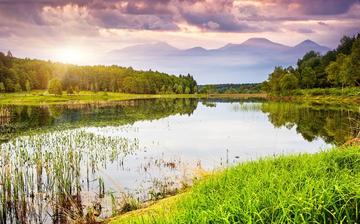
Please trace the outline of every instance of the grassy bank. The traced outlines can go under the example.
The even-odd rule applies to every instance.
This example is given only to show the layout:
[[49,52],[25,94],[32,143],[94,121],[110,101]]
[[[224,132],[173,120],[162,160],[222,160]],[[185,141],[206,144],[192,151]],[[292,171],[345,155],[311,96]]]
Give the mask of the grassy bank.
[[324,94],[314,94],[309,90],[304,90],[302,94],[296,94],[289,96],[269,96],[265,93],[243,94],[133,94],[109,92],[98,92],[82,91],[78,94],[68,95],[64,92],[62,96],[57,96],[50,94],[43,90],[36,90],[30,92],[10,93],[0,94],[0,105],[35,105],[52,104],[56,105],[61,104],[83,104],[95,102],[105,102],[129,100],[140,99],[172,98],[198,98],[205,99],[209,98],[216,99],[249,99],[260,98],[264,99],[268,98],[274,100],[282,100],[306,102],[323,103],[360,104],[360,93],[356,95],[357,92],[352,91],[350,95]]
[[337,148],[311,155],[310,154],[285,156],[244,163],[232,168],[214,174],[198,182],[187,192],[172,198],[165,199],[145,209],[134,211],[113,219],[110,223],[241,223],[307,223],[311,222],[320,223],[354,223],[360,221],[360,146],[353,146],[345,148]]
[[264,98],[266,98],[266,94],[133,94],[110,92],[99,92],[81,91],[79,94],[67,95],[65,91],[62,96],[57,96],[50,94],[43,90],[35,90],[30,92],[8,93],[0,94],[0,105],[33,105],[52,104],[56,105],[61,104],[82,104],[96,102],[105,102],[118,101],[140,99],[153,99],[160,98],[164,99],[169,98],[197,98],[202,99],[211,98],[234,99]]
[[326,104],[329,103],[334,104],[332,103],[345,104],[360,104],[360,87],[353,87],[351,88],[325,88],[303,89],[297,89],[287,94],[282,94],[278,95],[270,94],[270,99],[277,100],[285,100],[299,102],[306,102]]
[[53,104],[67,104],[71,103],[82,104],[94,102],[100,102],[119,101],[126,100],[143,99],[166,98],[203,98],[207,95],[195,94],[128,94],[124,93],[104,92],[98,92],[82,91],[78,94],[68,95],[64,92],[62,96],[57,96],[49,94],[45,91],[41,90],[36,91],[16,93],[12,93],[0,94],[0,105],[30,105]]

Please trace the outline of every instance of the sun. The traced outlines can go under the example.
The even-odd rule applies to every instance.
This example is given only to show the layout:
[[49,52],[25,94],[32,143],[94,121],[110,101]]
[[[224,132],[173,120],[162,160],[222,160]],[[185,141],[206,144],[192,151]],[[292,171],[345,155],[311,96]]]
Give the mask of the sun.
[[86,63],[87,57],[86,53],[84,53],[84,51],[80,49],[72,47],[65,47],[63,48],[55,49],[54,58],[57,61],[65,63],[76,64],[82,64]]

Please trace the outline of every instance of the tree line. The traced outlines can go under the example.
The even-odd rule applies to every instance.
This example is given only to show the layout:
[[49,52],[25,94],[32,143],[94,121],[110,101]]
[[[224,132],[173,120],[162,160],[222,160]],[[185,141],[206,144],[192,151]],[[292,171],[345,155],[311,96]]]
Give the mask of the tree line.
[[6,54],[0,52],[0,92],[16,92],[48,89],[49,93],[60,94],[65,90],[69,94],[83,90],[86,91],[104,91],[145,94],[171,93],[182,94],[197,93],[197,83],[190,74],[177,76],[167,74],[155,71],[138,71],[131,68],[122,67],[114,65],[110,66],[104,66],[100,65],[92,66],[80,66],[26,58],[22,59],[14,57],[10,51]]
[[268,80],[263,83],[263,89],[268,92],[281,95],[291,94],[292,90],[299,89],[324,88],[332,88],[356,87],[360,86],[360,33],[352,37],[345,36],[341,39],[340,43],[336,49],[329,51],[324,55],[321,55],[317,52],[311,51],[305,54],[302,59],[299,59],[295,68],[291,66],[287,68],[280,67],[276,67],[274,71],[270,74]]
[[246,93],[248,94],[253,93],[257,93],[261,92],[261,83],[246,83],[242,84],[220,84],[200,85],[198,86],[198,90],[200,93],[215,94],[227,94]]

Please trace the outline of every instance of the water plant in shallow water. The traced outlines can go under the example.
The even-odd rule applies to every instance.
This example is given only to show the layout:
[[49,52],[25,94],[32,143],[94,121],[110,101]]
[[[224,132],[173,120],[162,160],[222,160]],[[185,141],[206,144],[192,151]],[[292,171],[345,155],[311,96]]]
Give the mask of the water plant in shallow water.
[[[2,223],[45,223],[50,222],[61,223],[86,217],[93,219],[88,214],[84,214],[89,210],[85,207],[101,207],[101,203],[93,202],[105,197],[105,188],[103,179],[96,173],[100,169],[105,168],[108,162],[119,161],[121,167],[121,160],[138,149],[138,140],[119,137],[106,137],[87,132],[83,129],[60,131],[44,134],[17,138],[7,143],[0,145],[0,201],[0,219]],[[97,187],[99,194],[90,199],[83,193]],[[93,184],[96,179],[98,184]]]

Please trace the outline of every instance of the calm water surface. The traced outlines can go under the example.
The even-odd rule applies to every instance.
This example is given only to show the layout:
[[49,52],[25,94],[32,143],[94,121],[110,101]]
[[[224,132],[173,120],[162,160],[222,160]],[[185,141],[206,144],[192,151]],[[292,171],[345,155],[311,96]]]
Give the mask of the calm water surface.
[[[174,100],[143,100],[104,104],[49,106],[34,107],[26,106],[0,106],[3,115],[0,120],[2,146],[1,146],[2,182],[18,186],[18,198],[7,195],[10,190],[0,184],[3,205],[0,214],[2,220],[14,221],[18,220],[41,223],[64,222],[63,216],[74,218],[86,215],[89,209],[101,205],[101,217],[106,217],[121,208],[121,201],[130,197],[140,201],[160,198],[185,184],[190,184],[193,177],[201,170],[209,171],[223,168],[244,161],[281,154],[312,153],[343,143],[358,134],[360,117],[359,108],[321,105],[303,105],[287,103],[256,101],[202,101],[186,99]],[[75,198],[77,203],[70,203]]]

